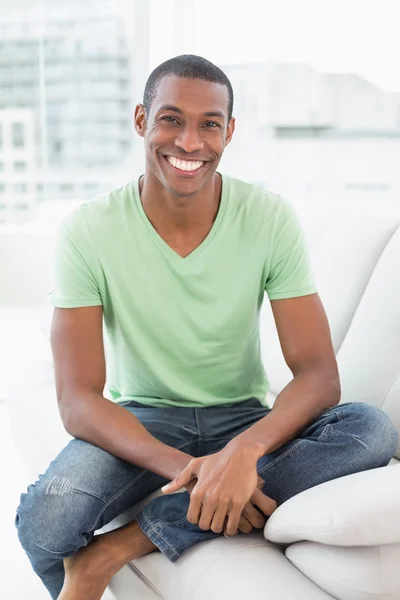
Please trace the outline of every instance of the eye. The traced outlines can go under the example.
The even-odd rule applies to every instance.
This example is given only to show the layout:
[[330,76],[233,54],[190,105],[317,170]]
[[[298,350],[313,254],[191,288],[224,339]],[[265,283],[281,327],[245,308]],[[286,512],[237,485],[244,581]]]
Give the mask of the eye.
[[168,116],[161,117],[161,120],[164,120],[168,122],[173,123],[179,124],[179,122],[176,118],[176,117],[170,115],[166,115]]
[[205,126],[208,128],[222,127],[221,126],[219,123],[211,121],[207,121],[209,122],[204,123],[204,127]]

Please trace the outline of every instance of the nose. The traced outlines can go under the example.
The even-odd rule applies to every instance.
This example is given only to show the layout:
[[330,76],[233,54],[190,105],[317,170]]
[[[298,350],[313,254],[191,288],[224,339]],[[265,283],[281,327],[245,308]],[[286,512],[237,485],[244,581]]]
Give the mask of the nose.
[[175,145],[177,146],[186,152],[190,153],[204,149],[204,142],[201,138],[197,129],[193,127],[194,128],[184,127],[175,141]]

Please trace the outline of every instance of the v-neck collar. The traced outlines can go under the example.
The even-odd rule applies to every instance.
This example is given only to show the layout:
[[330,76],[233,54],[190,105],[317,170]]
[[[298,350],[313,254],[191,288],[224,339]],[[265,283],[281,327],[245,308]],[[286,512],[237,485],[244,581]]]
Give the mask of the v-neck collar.
[[137,208],[146,228],[148,229],[150,235],[160,248],[170,256],[172,260],[185,263],[192,262],[212,241],[220,228],[226,209],[228,198],[228,187],[229,182],[227,177],[223,174],[218,173],[221,177],[221,200],[215,220],[206,238],[189,254],[185,257],[181,256],[166,243],[153,226],[146,214],[143,207],[140,196],[140,192],[139,181],[141,176],[137,179],[133,180],[134,190],[134,195]]

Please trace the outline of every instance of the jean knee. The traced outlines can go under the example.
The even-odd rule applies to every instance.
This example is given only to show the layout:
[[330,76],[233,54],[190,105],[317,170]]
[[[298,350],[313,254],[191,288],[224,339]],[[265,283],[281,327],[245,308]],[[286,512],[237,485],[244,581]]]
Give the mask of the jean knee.
[[371,463],[371,468],[387,465],[396,452],[399,441],[399,437],[398,432],[387,414],[382,410],[366,403],[353,403],[337,407],[342,417],[347,416],[352,432],[353,437],[359,440],[369,452]]
[[399,443],[399,435],[398,431],[391,420],[389,416],[384,411],[380,409],[375,409],[378,413],[378,421],[380,426],[380,430],[381,446],[382,450],[385,454],[385,459],[387,463],[392,459],[397,450]]
[[42,550],[53,555],[67,555],[72,553],[89,542],[93,535],[95,527],[104,505],[102,501],[84,492],[75,489],[65,477],[53,477],[49,482],[42,479],[28,487],[27,493],[22,494],[20,504],[17,509],[15,523],[21,545],[27,551]]

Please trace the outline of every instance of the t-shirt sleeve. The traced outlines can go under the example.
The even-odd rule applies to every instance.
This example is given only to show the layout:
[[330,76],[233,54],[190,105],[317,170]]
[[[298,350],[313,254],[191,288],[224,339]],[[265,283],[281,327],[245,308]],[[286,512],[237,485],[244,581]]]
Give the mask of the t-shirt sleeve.
[[81,224],[74,224],[73,220],[67,219],[61,225],[57,233],[53,266],[53,283],[49,301],[54,307],[65,308],[72,308],[103,305],[98,284],[94,271],[93,259],[87,237],[83,234]]
[[286,200],[281,198],[281,203],[275,223],[273,239],[272,252],[268,275],[264,286],[270,300],[298,297],[315,293],[317,290],[310,262],[309,254],[301,224],[294,209]]

